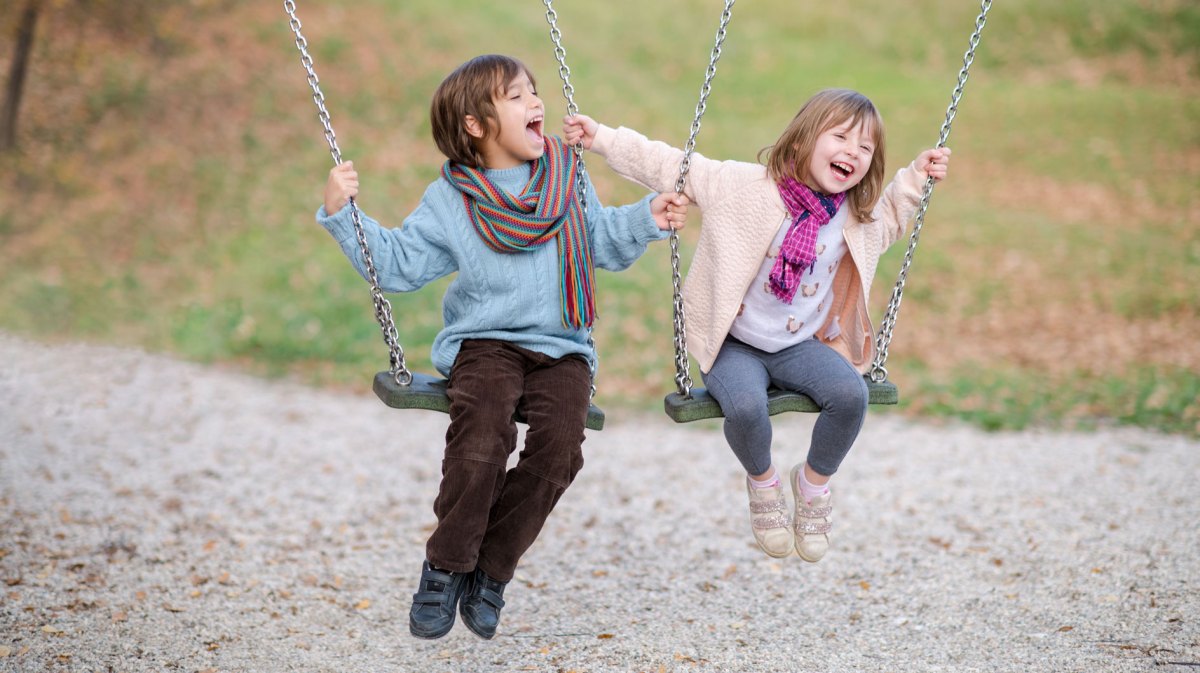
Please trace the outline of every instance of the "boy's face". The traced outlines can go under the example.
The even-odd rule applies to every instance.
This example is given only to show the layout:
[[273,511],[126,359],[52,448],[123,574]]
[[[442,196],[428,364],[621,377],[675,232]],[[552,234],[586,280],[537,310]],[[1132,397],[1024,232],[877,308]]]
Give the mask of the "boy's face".
[[[496,169],[510,168],[540,158],[544,152],[544,106],[527,74],[522,72],[493,96],[493,102],[498,118],[491,122],[486,138],[480,141],[479,148],[487,168]],[[482,129],[475,117],[467,116],[467,127],[472,136],[483,139]]]
[[871,126],[865,121],[857,123],[848,120],[825,131],[818,137],[811,154],[808,167],[810,186],[826,194],[836,194],[848,191],[860,183],[867,174],[873,159],[875,147]]

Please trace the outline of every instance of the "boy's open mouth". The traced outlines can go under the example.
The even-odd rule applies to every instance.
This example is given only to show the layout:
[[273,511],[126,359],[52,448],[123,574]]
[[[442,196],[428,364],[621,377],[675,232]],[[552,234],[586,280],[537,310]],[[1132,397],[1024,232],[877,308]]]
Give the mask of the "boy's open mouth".
[[842,179],[848,179],[854,172],[854,168],[847,164],[839,162],[832,162],[830,165],[834,173]]
[[527,133],[532,141],[539,143],[543,142],[543,117],[539,116],[531,120],[527,125]]

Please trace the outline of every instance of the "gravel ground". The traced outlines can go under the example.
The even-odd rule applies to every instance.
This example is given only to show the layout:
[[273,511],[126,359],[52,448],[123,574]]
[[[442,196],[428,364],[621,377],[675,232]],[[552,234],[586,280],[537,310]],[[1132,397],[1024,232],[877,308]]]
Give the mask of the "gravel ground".
[[[770,671],[1200,671],[1200,485],[1200,442],[1139,431],[986,433],[966,427],[921,424],[874,414],[836,480],[834,547],[819,564],[767,558],[752,545],[738,467],[714,421],[677,427],[663,416],[610,414],[608,430],[588,435],[587,464],[517,571],[497,639],[486,643],[459,625],[444,640],[420,642],[407,634],[406,616],[432,520],[446,416],[430,412],[390,410],[371,398],[264,381],[134,351],[82,345],[43,345],[0,335],[0,671],[358,672],[527,671],[581,672]],[[801,458],[813,417],[792,413],[779,419],[777,459],[784,468]]]

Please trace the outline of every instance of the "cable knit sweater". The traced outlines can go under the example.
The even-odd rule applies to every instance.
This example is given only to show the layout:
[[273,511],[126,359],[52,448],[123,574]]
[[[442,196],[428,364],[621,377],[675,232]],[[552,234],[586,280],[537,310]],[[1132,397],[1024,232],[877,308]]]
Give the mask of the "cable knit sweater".
[[[399,228],[389,229],[363,214],[362,221],[382,289],[388,292],[409,292],[457,271],[457,276],[448,286],[443,301],[444,326],[432,344],[432,364],[447,377],[464,339],[501,339],[556,358],[575,353],[594,359],[586,328],[574,329],[563,325],[559,289],[560,271],[557,248],[552,242],[523,252],[509,254],[492,251],[482,240],[471,223],[460,193],[442,177],[428,187],[418,205]],[[602,207],[589,184],[587,222],[594,263],[599,268],[616,271],[625,269],[644,253],[649,242],[670,235],[658,229],[648,207],[653,194],[633,204],[619,207]],[[321,205],[316,220],[328,230],[363,278],[367,274],[353,227],[350,204],[331,216]],[[511,193],[519,193],[530,177],[528,163],[514,168],[486,171],[487,178]]]
[[[693,154],[684,193],[701,209],[703,216],[698,245],[683,288],[688,350],[706,374],[711,368],[737,314],[742,299],[755,276],[774,237],[787,220],[787,210],[765,166],[746,162],[713,160]],[[868,312],[868,295],[880,255],[901,236],[919,204],[924,180],[912,165],[899,171],[884,190],[873,211],[874,222],[862,222],[850,211],[843,229],[848,251],[833,280],[833,308],[815,336],[834,348],[865,374],[874,358],[874,332]],[[618,174],[657,191],[674,190],[684,152],[664,143],[653,141],[628,128],[614,129],[601,125],[591,146]]]

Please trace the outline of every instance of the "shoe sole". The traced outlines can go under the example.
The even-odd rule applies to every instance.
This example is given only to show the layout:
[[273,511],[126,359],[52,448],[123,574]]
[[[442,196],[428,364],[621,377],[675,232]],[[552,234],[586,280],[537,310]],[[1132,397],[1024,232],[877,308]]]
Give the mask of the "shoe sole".
[[495,630],[490,634],[482,631],[473,623],[471,619],[467,617],[465,613],[461,614],[463,622],[472,633],[481,638],[487,640],[491,640],[495,635]]
[[410,634],[414,637],[425,640],[435,640],[444,637],[453,629],[454,623],[453,621],[444,631],[438,632],[422,632],[410,620]]
[[[803,464],[796,464],[790,472],[790,481],[794,499],[794,509],[798,507],[798,503],[802,502],[803,496],[799,489],[798,484],[799,471],[803,469]],[[823,558],[824,554],[814,557],[810,557],[802,553],[794,530],[795,522],[798,518],[798,512],[793,511],[793,530],[794,548],[798,557],[807,562],[811,563],[815,563],[819,561]]]

